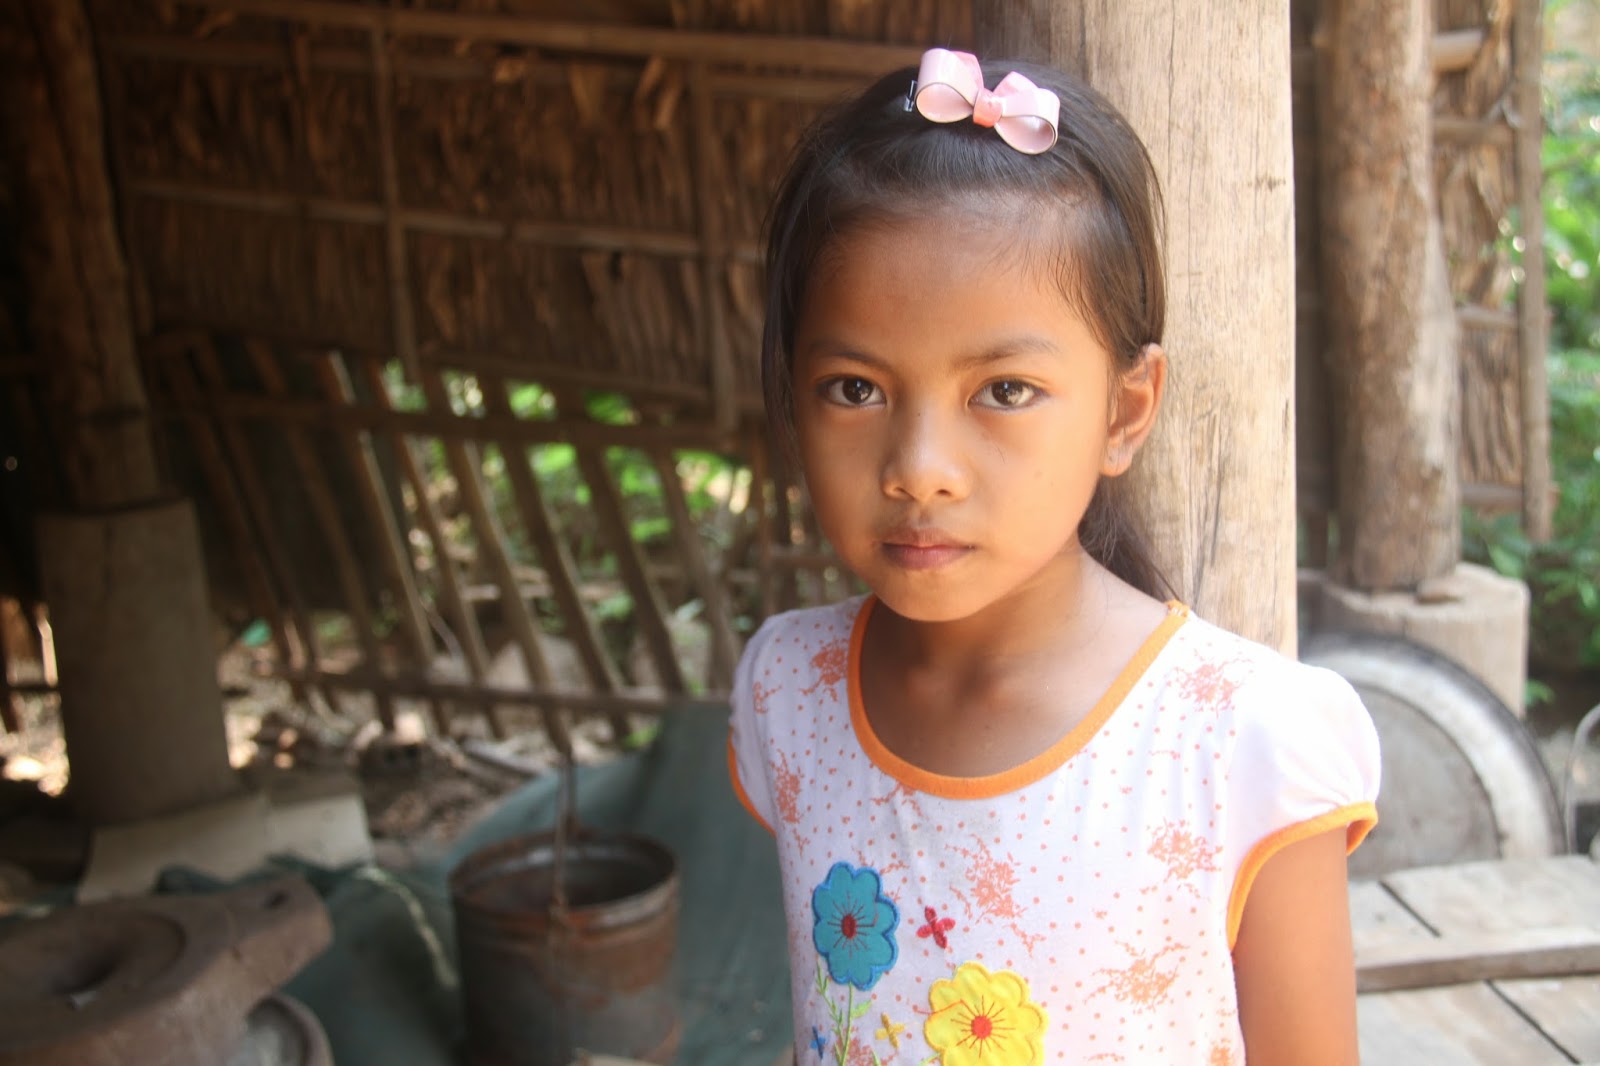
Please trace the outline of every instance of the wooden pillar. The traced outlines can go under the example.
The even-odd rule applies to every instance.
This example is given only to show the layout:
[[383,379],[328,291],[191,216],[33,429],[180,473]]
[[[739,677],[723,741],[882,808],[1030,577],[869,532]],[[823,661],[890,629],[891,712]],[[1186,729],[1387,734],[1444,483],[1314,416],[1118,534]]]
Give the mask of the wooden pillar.
[[1039,58],[1082,76],[1120,108],[1150,149],[1166,197],[1169,306],[1166,346],[1171,362],[1167,399],[1157,430],[1130,476],[1135,517],[1179,595],[1210,620],[1290,652],[1296,632],[1293,369],[1294,336],[1292,159],[1289,5],[1268,0],[1216,4],[1200,0],[1126,0],[1113,4],[1058,3],[1053,0],[975,0],[974,19],[980,55]]
[[24,274],[28,288],[28,335],[48,367],[49,418],[69,512],[40,518],[41,578],[61,648],[60,687],[72,791],[85,818],[105,824],[161,814],[216,799],[237,787],[229,768],[198,540],[191,508],[166,494],[159,475],[134,338],[127,279],[102,145],[104,134],[90,30],[81,0],[0,0],[0,142],[14,162]]
[[1459,393],[1456,327],[1435,210],[1432,172],[1430,0],[1323,0],[1315,40],[1321,163],[1322,279],[1327,367],[1333,390],[1338,538],[1331,576],[1343,585],[1363,591],[1410,590],[1452,571],[1459,560]]
[[36,349],[49,355],[46,387],[53,411],[53,433],[70,503],[79,509],[108,509],[153,498],[160,487],[150,433],[146,399],[135,352],[126,267],[120,245],[104,154],[101,108],[89,28],[80,0],[0,0],[0,59],[4,59],[4,124],[8,153],[17,168],[20,233],[29,300],[27,325]]

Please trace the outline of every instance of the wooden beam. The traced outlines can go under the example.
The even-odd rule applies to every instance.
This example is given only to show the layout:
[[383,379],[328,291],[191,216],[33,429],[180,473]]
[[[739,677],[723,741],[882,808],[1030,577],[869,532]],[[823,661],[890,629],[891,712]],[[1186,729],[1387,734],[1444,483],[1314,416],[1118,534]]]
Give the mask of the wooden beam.
[[1357,990],[1363,994],[1492,980],[1569,977],[1574,975],[1600,973],[1600,931],[1590,926],[1563,926],[1445,936],[1431,941],[1410,937],[1363,947],[1357,957]]
[[389,8],[314,0],[183,0],[182,6],[218,12],[302,22],[322,26],[380,30],[385,34],[522,45],[561,51],[713,62],[738,66],[762,65],[869,75],[918,62],[922,49],[902,46],[851,42],[832,39],[690,31],[622,25],[611,22],[580,23],[547,21],[516,16]]
[[1522,241],[1524,278],[1518,298],[1523,485],[1522,521],[1526,534],[1535,542],[1547,540],[1552,534],[1549,398],[1546,363],[1548,340],[1542,194],[1542,118],[1540,79],[1543,51],[1542,0],[1517,0],[1512,25],[1513,63],[1512,107],[1516,122],[1515,168]]
[[1430,52],[1431,65],[1435,75],[1458,72],[1469,68],[1482,46],[1487,35],[1483,28],[1468,28],[1436,33],[1431,41]]
[[112,510],[156,499],[164,492],[149,426],[147,402],[136,354],[127,267],[122,251],[104,146],[101,95],[88,21],[80,0],[15,0],[0,7],[0,144],[16,164],[10,181],[18,202],[19,248],[33,334],[54,427],[52,444],[64,477],[68,504],[81,509]]

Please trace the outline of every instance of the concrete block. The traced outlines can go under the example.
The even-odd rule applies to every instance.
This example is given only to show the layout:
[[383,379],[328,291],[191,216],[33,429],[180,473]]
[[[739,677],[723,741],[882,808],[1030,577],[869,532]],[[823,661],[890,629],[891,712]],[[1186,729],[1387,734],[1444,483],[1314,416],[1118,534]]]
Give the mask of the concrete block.
[[1529,594],[1525,584],[1480,566],[1462,562],[1447,576],[1427,583],[1415,593],[1399,592],[1371,593],[1345,588],[1332,581],[1323,582],[1317,610],[1318,629],[1372,633],[1402,637],[1446,656],[1486,685],[1520,718],[1524,713],[1524,688],[1527,676]]

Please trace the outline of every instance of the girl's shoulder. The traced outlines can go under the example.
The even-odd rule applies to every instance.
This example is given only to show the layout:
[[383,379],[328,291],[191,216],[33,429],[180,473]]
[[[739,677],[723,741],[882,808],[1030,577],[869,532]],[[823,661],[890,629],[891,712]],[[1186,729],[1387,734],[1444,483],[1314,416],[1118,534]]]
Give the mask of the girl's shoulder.
[[849,599],[814,607],[802,607],[768,616],[746,645],[744,652],[748,656],[776,645],[833,645],[840,640],[849,640],[867,595],[854,595]]
[[1162,680],[1197,698],[1223,701],[1242,711],[1254,708],[1314,704],[1364,713],[1359,696],[1344,678],[1333,671],[1296,660],[1271,647],[1242,636],[1190,613],[1172,642]]
[[819,655],[847,656],[854,629],[867,597],[862,595],[825,605],[791,610],[769,616],[747,642],[741,660],[745,669],[776,656],[800,656],[803,662]]

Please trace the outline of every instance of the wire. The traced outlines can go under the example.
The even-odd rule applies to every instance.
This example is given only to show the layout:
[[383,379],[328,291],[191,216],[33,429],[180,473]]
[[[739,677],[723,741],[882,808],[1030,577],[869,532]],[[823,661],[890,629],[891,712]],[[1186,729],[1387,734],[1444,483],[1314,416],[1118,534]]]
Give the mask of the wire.
[[1573,797],[1573,791],[1578,761],[1588,744],[1590,735],[1600,723],[1600,704],[1596,704],[1581,718],[1575,730],[1562,781],[1561,800],[1569,850],[1576,851],[1578,847],[1575,803]]

